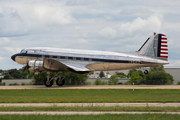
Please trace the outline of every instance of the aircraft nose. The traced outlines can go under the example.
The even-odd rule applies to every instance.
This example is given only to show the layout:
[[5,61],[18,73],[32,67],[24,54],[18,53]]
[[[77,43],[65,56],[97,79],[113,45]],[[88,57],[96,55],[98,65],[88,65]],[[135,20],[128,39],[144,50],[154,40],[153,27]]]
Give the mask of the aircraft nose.
[[16,55],[12,55],[11,58],[14,62],[15,60]]

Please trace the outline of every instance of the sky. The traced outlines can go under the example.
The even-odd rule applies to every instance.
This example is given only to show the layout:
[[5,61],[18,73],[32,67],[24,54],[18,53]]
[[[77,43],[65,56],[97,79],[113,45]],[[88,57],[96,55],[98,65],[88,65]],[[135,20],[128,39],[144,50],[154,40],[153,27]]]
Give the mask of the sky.
[[139,0],[0,0],[0,69],[7,70],[16,68],[18,69],[23,67],[10,59],[12,55],[21,51],[21,49],[29,47],[50,47],[61,48],[82,49],[108,51],[120,51],[125,52],[130,51],[136,51],[140,48],[147,38],[155,32],[167,35],[169,48],[169,60],[170,64],[167,66],[180,66],[180,15],[180,0],[153,0],[149,1]]

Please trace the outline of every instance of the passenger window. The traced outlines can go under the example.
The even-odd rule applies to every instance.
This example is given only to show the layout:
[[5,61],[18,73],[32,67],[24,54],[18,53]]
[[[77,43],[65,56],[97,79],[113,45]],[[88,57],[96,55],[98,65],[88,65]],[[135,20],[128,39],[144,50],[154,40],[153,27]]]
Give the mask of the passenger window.
[[81,58],[77,57],[76,60],[81,60]]
[[65,59],[65,57],[61,56],[60,59]]
[[45,58],[49,58],[49,56],[47,55],[45,55]]

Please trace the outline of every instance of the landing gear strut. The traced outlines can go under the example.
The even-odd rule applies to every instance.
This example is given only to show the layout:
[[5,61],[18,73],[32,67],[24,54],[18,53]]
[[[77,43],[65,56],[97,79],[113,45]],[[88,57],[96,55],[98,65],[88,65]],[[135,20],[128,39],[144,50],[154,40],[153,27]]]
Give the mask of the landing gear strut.
[[53,84],[53,79],[56,78],[57,74],[58,75],[60,76],[56,79],[56,84],[59,86],[63,86],[65,83],[65,77],[63,78],[64,77],[60,77],[62,76],[62,72],[58,72],[53,78],[50,78],[51,73],[49,72],[47,72],[48,75],[47,79],[44,80],[44,83],[46,87],[51,87]]
[[55,78],[50,78],[51,73],[49,72],[47,72],[48,76],[47,79],[44,80],[44,85],[47,87],[51,87],[53,84],[53,79]]

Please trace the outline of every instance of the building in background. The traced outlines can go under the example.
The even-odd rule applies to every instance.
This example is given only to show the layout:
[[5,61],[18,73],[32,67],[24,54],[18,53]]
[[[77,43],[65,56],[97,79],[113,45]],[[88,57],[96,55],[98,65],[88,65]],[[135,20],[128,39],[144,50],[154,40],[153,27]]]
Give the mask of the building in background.
[[176,83],[180,81],[180,67],[167,67],[167,66],[164,68],[166,72],[172,75],[174,79],[174,84],[178,84]]
[[0,78],[4,78],[4,76],[1,72],[0,74]]
[[[179,83],[180,79],[180,67],[173,67],[165,66],[164,69],[165,71],[173,76],[174,80],[174,84],[177,84],[178,81]],[[104,71],[105,77],[105,78],[109,78],[113,75],[117,75],[115,74],[122,72],[126,74],[126,76],[129,72],[129,70],[120,70],[118,71]],[[99,78],[99,75],[100,71],[95,71],[94,74],[90,75],[89,78]],[[148,71],[150,68],[147,68]],[[137,69],[140,70],[142,69]]]

